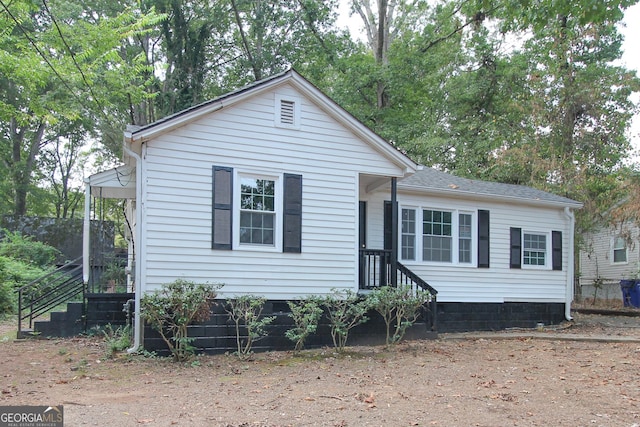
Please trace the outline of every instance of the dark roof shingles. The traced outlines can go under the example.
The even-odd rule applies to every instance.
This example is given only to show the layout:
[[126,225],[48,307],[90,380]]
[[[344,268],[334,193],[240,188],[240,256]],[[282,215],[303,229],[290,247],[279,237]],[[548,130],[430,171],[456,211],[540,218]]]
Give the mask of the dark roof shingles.
[[418,170],[415,174],[406,178],[399,182],[400,187],[405,186],[418,187],[425,190],[445,190],[451,192],[457,191],[475,195],[488,196],[503,198],[514,198],[526,200],[548,202],[571,205],[579,205],[580,202],[564,197],[530,187],[519,185],[501,183],[463,178],[425,166],[422,170]]

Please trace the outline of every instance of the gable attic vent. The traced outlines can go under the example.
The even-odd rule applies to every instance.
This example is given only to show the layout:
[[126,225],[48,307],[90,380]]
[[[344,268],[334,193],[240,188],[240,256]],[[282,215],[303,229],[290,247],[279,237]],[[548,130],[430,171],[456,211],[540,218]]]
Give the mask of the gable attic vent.
[[284,99],[280,101],[280,120],[281,124],[285,125],[289,125],[291,126],[295,125],[295,102],[290,100],[284,100]]
[[285,128],[296,129],[300,129],[300,108],[301,104],[300,100],[293,96],[276,94],[275,105],[275,126]]

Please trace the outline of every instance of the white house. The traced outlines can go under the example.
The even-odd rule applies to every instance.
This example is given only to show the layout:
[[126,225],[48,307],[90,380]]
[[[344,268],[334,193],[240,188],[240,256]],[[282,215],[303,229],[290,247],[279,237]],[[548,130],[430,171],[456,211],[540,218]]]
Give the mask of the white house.
[[[125,165],[90,177],[87,184],[87,219],[91,197],[120,197],[130,200],[131,250],[135,258],[132,274],[138,304],[141,295],[180,277],[197,282],[223,283],[221,298],[249,293],[277,301],[330,293],[333,288],[358,291],[410,277],[424,280],[437,290],[439,330],[495,329],[543,322],[556,323],[569,316],[573,285],[573,210],[581,207],[581,203],[526,187],[462,179],[418,165],[349,114],[292,69],[143,127],[127,129],[124,136]],[[141,343],[141,325],[136,323],[136,343]]]
[[595,294],[598,298],[613,299],[622,299],[620,280],[636,279],[640,278],[640,228],[634,222],[628,221],[621,224],[600,227],[593,231],[584,235],[584,243],[581,247],[579,259],[580,270],[579,285],[583,297],[591,297]]

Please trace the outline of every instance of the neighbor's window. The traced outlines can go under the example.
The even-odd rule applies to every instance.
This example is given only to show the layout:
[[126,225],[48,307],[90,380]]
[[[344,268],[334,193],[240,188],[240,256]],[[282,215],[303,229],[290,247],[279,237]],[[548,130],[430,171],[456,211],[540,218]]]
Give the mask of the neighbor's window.
[[406,260],[415,260],[416,222],[416,209],[402,209],[402,217],[401,250],[401,259]]
[[547,238],[546,234],[525,233],[523,235],[523,264],[531,266],[546,266],[547,250]]
[[275,180],[263,179],[248,177],[240,177],[240,231],[239,236],[241,244],[265,245],[274,246],[275,217]]
[[423,261],[448,262],[452,262],[452,213],[447,211],[427,210],[423,210]]
[[627,263],[627,253],[626,242],[623,237],[619,236],[615,238],[613,248],[613,263]]

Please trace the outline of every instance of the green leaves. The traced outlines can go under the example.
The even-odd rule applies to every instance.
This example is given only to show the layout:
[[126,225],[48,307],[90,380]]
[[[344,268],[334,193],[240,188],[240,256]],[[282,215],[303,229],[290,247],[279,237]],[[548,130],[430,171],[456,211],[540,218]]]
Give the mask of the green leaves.
[[407,286],[398,285],[396,288],[386,286],[376,289],[367,296],[368,305],[380,314],[384,320],[386,325],[386,344],[389,345],[399,342],[404,336],[407,330],[419,317],[425,303],[429,300],[430,296],[429,292],[421,290],[414,290]]
[[323,312],[321,305],[321,300],[315,297],[310,297],[296,301],[288,301],[288,305],[291,311],[288,316],[294,320],[294,328],[290,329],[285,332],[285,336],[295,343],[295,351],[301,350],[307,337],[316,332],[320,318]]
[[244,295],[237,298],[228,300],[227,305],[225,309],[235,325],[237,350],[237,354],[239,358],[244,359],[250,356],[252,352],[253,344],[268,334],[266,328],[275,320],[275,316],[267,317],[261,316],[266,300],[265,298],[251,295]]
[[322,303],[326,310],[331,329],[331,334],[334,346],[338,352],[342,352],[347,344],[348,336],[351,329],[369,320],[366,314],[369,312],[369,301],[350,290],[334,290],[333,294],[325,298]]
[[197,322],[208,320],[211,314],[210,310],[216,296],[219,285],[215,286],[203,284],[199,284],[189,281],[179,279],[165,285],[157,292],[144,294],[141,299],[141,317],[154,329],[159,332],[172,354],[175,361],[186,361],[193,355],[194,349],[191,345],[193,339],[188,336],[188,325]]

